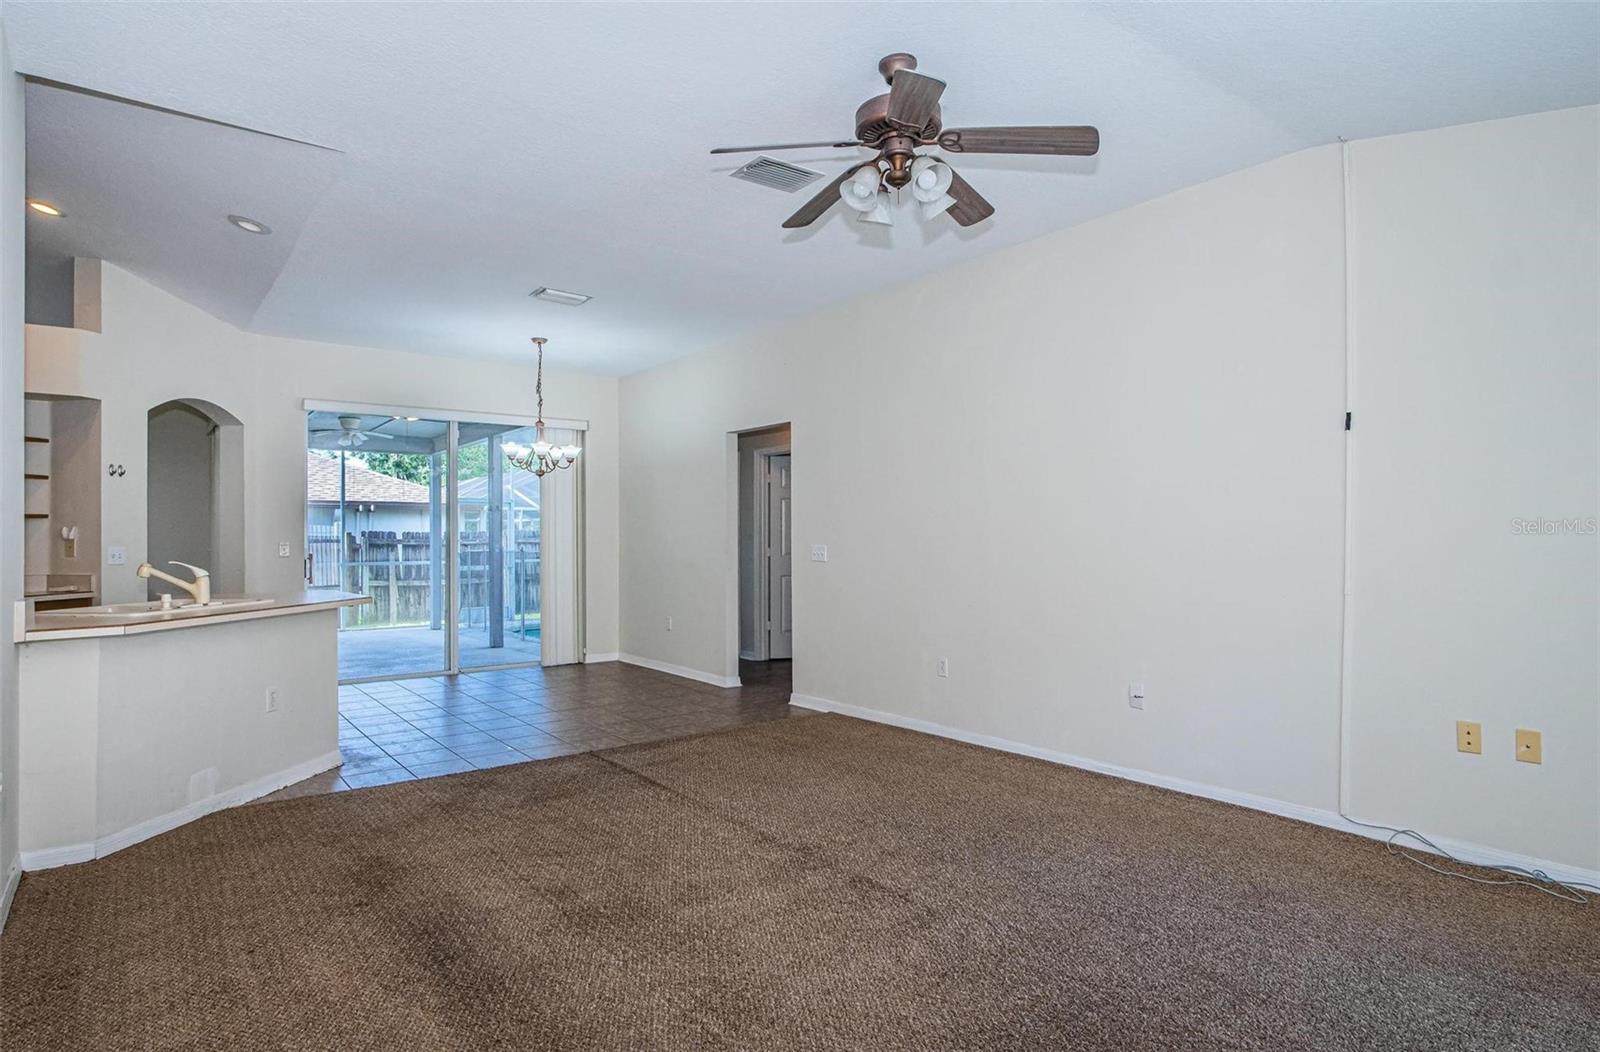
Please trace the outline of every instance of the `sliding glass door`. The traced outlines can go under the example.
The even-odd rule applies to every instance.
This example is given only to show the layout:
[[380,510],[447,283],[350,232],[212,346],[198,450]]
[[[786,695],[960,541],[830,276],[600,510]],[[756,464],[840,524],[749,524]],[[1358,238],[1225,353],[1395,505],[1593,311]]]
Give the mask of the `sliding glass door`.
[[315,412],[308,414],[306,537],[306,587],[329,588],[372,596],[371,605],[342,608],[339,659],[341,680],[445,672],[449,667],[445,554],[448,549],[448,422],[383,415]]
[[[308,412],[306,539],[306,585],[371,595],[373,604],[343,610],[339,646],[341,681],[433,674],[514,665],[571,663],[582,660],[579,516],[582,464],[541,478],[512,466],[504,452],[505,445],[531,446],[534,429],[515,423],[433,419],[319,408]],[[549,429],[552,442],[581,444],[582,431]]]
[[502,449],[507,444],[532,445],[534,429],[484,423],[460,423],[458,443],[460,471],[457,512],[457,556],[459,568],[458,632],[460,668],[469,669],[541,660],[540,560],[540,478],[510,464]]

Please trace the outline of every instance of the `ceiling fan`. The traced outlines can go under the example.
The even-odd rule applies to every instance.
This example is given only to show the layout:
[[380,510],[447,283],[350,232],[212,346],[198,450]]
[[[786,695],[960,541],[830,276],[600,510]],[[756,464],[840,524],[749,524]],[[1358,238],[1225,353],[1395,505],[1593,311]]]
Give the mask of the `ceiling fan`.
[[786,228],[808,227],[841,200],[860,213],[862,221],[888,223],[888,190],[910,186],[927,219],[947,211],[958,224],[968,227],[992,215],[995,207],[944,162],[932,156],[916,154],[918,147],[937,147],[946,154],[966,153],[1092,155],[1099,150],[1099,132],[1093,126],[1051,126],[943,128],[939,103],[946,82],[916,72],[917,61],[909,52],[886,55],[877,67],[891,89],[864,102],[856,112],[856,139],[716,148],[712,154],[811,148],[867,148],[877,151],[876,158],[849,168],[781,224]]
[[323,441],[319,444],[326,446],[336,446],[344,448],[359,448],[370,438],[387,436],[377,429],[399,417],[394,417],[373,429],[365,430],[361,427],[362,417],[355,415],[344,415],[337,418],[340,426],[336,428],[313,429],[308,432],[312,436],[337,436]]

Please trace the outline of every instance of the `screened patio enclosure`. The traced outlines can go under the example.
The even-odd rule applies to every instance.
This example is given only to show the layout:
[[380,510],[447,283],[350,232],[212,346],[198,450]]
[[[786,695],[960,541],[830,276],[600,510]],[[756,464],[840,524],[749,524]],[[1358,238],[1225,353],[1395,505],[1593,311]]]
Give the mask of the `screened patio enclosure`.
[[568,517],[576,513],[577,467],[563,485],[511,466],[501,448],[506,443],[532,443],[532,429],[522,423],[457,420],[319,407],[307,413],[306,579],[308,587],[338,589],[372,596],[373,604],[343,610],[339,640],[340,679],[347,681],[576,660],[569,646],[549,654],[545,645],[544,577],[554,561],[558,578],[574,577],[560,570],[577,560],[576,530],[553,532],[568,540],[547,551],[541,505],[549,495]]

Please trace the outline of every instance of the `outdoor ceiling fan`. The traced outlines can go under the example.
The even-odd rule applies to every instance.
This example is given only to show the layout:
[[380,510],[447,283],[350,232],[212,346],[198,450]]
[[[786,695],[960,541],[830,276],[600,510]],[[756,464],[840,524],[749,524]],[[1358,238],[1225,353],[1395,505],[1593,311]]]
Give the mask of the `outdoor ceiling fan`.
[[312,436],[337,436],[331,439],[324,440],[322,444],[348,448],[359,448],[370,438],[387,436],[377,429],[399,417],[394,417],[373,429],[365,430],[361,427],[362,416],[354,415],[343,415],[338,418],[339,428],[312,429],[308,432]]
[[868,148],[878,152],[873,160],[848,168],[782,224],[786,229],[810,226],[840,199],[859,213],[863,222],[889,223],[889,191],[909,186],[927,219],[947,211],[958,224],[969,227],[993,214],[994,207],[942,160],[915,152],[918,148],[935,146],[946,153],[1093,155],[1099,150],[1099,132],[1093,126],[1052,126],[943,128],[939,103],[946,82],[916,72],[917,60],[910,53],[893,53],[880,60],[879,69],[891,90],[866,101],[856,111],[856,140],[715,148],[712,154],[811,148]]

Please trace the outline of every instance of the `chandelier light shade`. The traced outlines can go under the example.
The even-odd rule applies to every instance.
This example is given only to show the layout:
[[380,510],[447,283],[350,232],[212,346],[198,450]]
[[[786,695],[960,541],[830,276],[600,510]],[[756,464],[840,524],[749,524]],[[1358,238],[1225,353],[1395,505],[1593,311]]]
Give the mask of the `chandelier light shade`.
[[574,444],[556,446],[545,438],[545,426],[542,416],[542,365],[543,347],[548,339],[536,336],[532,341],[537,347],[537,377],[536,382],[537,412],[535,431],[535,440],[531,447],[515,443],[505,443],[502,448],[512,466],[541,477],[553,471],[568,468],[575,464],[582,448]]

